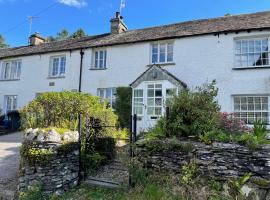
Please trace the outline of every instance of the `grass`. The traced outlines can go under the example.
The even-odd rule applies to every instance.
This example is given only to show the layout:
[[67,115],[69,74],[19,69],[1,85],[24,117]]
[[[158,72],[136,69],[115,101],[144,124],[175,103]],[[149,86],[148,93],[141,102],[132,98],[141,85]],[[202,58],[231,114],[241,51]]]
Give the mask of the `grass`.
[[130,191],[118,189],[118,190],[113,189],[109,189],[103,188],[84,185],[83,185],[79,188],[73,190],[60,197],[52,197],[51,200],[66,200],[70,199],[83,200],[164,200],[185,200],[182,198],[177,196],[170,193],[156,184],[150,184],[144,187],[142,186],[138,186],[131,190]]

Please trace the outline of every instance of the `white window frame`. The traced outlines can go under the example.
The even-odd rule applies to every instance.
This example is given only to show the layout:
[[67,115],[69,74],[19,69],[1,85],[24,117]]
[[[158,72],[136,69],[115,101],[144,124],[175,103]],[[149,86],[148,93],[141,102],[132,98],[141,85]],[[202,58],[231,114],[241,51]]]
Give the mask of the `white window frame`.
[[[146,98],[146,103],[147,107],[146,112],[147,115],[153,117],[161,117],[163,114],[164,107],[163,103],[164,93],[163,95],[164,89],[164,85],[161,83],[149,83],[147,84],[146,93],[147,91]],[[157,96],[156,93],[157,90],[161,90],[161,96]],[[153,96],[149,96],[149,90],[153,90]],[[156,100],[158,100],[159,98],[160,102],[161,105],[156,105]],[[149,109],[153,109],[153,113],[151,114],[148,113]],[[156,113],[156,109],[160,109],[160,114],[158,114]],[[149,101],[152,100],[153,100],[153,105],[149,105]],[[161,85],[161,87],[157,87],[157,85]],[[154,87],[149,87],[151,85]]]
[[[141,117],[142,116],[144,115],[144,89],[133,89],[133,103],[132,107],[133,111],[133,114],[137,114],[136,115]],[[137,96],[135,95],[136,91],[140,91],[142,92],[142,96]],[[141,108],[142,109],[142,113],[137,113],[136,110],[137,108]],[[140,101],[136,101],[139,100],[140,100]],[[141,103],[139,102],[141,101]]]
[[[174,61],[174,50],[175,50],[174,46],[174,42],[172,41],[168,41],[164,42],[159,42],[151,43],[150,48],[150,63],[153,64],[160,64],[173,63]],[[160,61],[160,57],[161,53],[160,53],[161,51],[160,50],[162,45],[165,45],[165,61],[163,62]],[[154,62],[153,59],[153,46],[155,46],[156,44],[158,49],[157,56],[157,62]],[[172,53],[172,60],[168,61],[168,54],[171,53]],[[171,45],[172,45],[172,52],[168,52],[168,46]]]
[[[245,121],[245,118],[246,120],[248,125],[252,125],[252,123],[249,123],[249,113],[252,114],[252,112],[254,117],[254,121],[256,121],[256,113],[260,113],[261,117],[262,115],[262,113],[267,113],[267,120],[266,125],[269,125],[270,120],[269,122],[270,117],[269,113],[270,109],[270,96],[268,95],[233,95],[232,98],[233,108],[234,116],[237,120],[238,119]],[[257,110],[256,111],[255,98],[267,98],[267,109],[263,109]],[[241,97],[242,98],[246,98],[247,109],[242,109]],[[240,98],[240,109],[236,109],[235,98]],[[248,103],[248,98],[253,98],[253,103]],[[254,107],[254,110],[248,108],[249,104]],[[263,104],[261,100],[260,99],[260,105],[262,109]],[[245,116],[246,114],[246,117],[241,117],[244,116]],[[239,117],[238,115],[239,113]]]
[[[99,70],[107,69],[107,50],[105,49],[98,49],[100,50],[95,50],[93,54],[93,62],[92,67],[93,65],[92,69],[101,69]],[[101,59],[101,55],[102,53],[102,57]]]
[[114,106],[116,99],[116,87],[112,87],[110,88],[98,88],[97,91],[97,96],[101,97],[103,100],[107,100],[109,103],[111,108],[114,108]]
[[[4,61],[3,60],[2,65],[1,80],[19,80],[21,75],[22,61],[20,60],[7,60],[9,61]],[[7,69],[7,65],[8,63],[9,67]]]
[[[49,76],[50,78],[65,77],[66,71],[66,55],[60,55],[56,56],[51,56],[50,59]],[[54,60],[57,59],[58,59],[58,64],[56,69],[56,73],[53,71],[55,70],[54,67]],[[62,70],[62,59],[64,59],[64,70]]]
[[[270,37],[260,36],[262,37],[254,37],[242,38],[238,38],[234,39],[234,67],[237,68],[258,68],[269,67],[270,65]],[[254,54],[261,54],[261,56],[263,52],[267,52],[268,54],[268,64],[256,65],[250,65],[249,62],[250,56],[254,56]],[[251,41],[262,40],[260,41],[264,40],[267,39],[268,49],[268,51],[264,51],[256,52],[255,47],[254,45],[254,49],[253,52],[250,52],[249,49],[249,42]],[[239,54],[239,52],[237,52],[237,42],[241,42],[241,44],[242,44],[243,41],[247,41],[248,45],[247,48],[247,52],[245,53],[242,52],[242,45],[241,46],[241,50]],[[241,59],[240,61],[241,65],[239,65],[238,61],[237,56],[247,56],[247,65],[242,66]],[[262,42],[261,44],[261,51],[262,49]]]
[[[18,104],[18,95],[5,95],[4,98],[4,112],[7,113],[17,110]],[[9,103],[8,100],[10,100],[10,106],[7,104]],[[9,106],[10,108],[10,109],[8,108]]]

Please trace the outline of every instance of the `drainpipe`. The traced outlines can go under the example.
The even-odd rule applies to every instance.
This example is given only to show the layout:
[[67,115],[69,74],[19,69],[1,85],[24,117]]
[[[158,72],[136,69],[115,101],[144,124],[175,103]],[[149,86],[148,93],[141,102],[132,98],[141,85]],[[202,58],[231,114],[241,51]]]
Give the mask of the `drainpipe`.
[[80,51],[81,60],[80,58],[80,68],[79,83],[79,92],[83,92],[81,91],[82,81],[82,77],[83,63],[84,53],[82,48]]
[[[81,178],[81,170],[82,166],[81,155],[81,147],[82,143],[81,145],[82,128],[82,114],[79,114],[78,130],[79,132],[79,142],[78,140],[79,144],[79,183],[77,184],[80,184]],[[79,93],[83,92],[82,91],[82,77],[83,63],[84,53],[82,48],[80,51],[81,60],[80,58],[80,67],[79,84]],[[84,179],[84,174],[83,177]]]

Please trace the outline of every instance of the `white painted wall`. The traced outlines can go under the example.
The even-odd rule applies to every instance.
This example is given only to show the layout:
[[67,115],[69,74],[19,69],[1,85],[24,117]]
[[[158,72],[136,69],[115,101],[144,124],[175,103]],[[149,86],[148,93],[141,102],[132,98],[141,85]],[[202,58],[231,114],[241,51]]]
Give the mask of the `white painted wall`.
[[[270,36],[270,32],[263,31],[257,32],[222,35],[218,36],[211,35],[183,38],[174,40],[174,59],[175,65],[165,66],[167,70],[186,83],[191,88],[209,81],[216,79],[219,90],[219,94],[218,99],[223,111],[233,111],[232,102],[232,94],[270,94],[270,69],[233,70],[234,64],[234,37],[249,37],[261,35],[266,36]],[[123,86],[127,86],[148,68],[150,61],[150,42],[145,43],[141,43],[115,46],[107,47],[107,70],[89,70],[92,64],[93,50],[89,49],[85,50],[83,66],[83,74],[82,91],[96,95],[98,88],[103,88]],[[35,97],[35,93],[50,91],[57,91],[78,89],[79,74],[80,56],[79,51],[70,52],[66,52],[66,77],[63,79],[48,79],[50,56],[59,55],[63,53],[55,53],[22,57],[22,72],[20,81],[0,81],[0,106],[4,102],[4,95],[18,95],[18,103],[20,107],[26,104]],[[49,82],[55,82],[55,87],[49,87]]]
[[[71,53],[67,52],[56,53],[37,55],[29,56],[25,57],[21,57],[22,63],[21,75],[20,80],[14,81],[0,81],[0,107],[3,108],[4,100],[4,95],[18,95],[18,107],[20,108],[25,105],[30,101],[35,98],[36,93],[39,93],[51,91],[60,91],[67,90],[78,89],[79,75],[78,77],[79,71],[80,56],[79,51],[75,51]],[[56,78],[54,79],[48,78],[49,74],[50,58],[52,56],[63,55],[66,54],[66,74],[65,78]],[[55,82],[55,86],[49,86],[49,82]],[[7,60],[2,60],[0,64],[2,70],[2,63]]]

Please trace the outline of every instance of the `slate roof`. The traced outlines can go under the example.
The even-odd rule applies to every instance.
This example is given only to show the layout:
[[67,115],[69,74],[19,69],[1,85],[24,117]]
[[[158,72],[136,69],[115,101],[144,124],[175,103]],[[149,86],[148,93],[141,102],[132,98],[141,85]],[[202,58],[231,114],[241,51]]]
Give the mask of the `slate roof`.
[[256,13],[239,15],[197,20],[148,28],[128,31],[120,34],[109,34],[109,33],[100,35],[84,37],[79,39],[71,39],[55,42],[47,43],[35,46],[26,46],[4,49],[0,50],[0,59],[11,57],[45,53],[86,48],[117,45],[124,44],[158,40],[202,35],[234,32],[256,30],[270,30],[270,10],[265,12],[260,12]]

